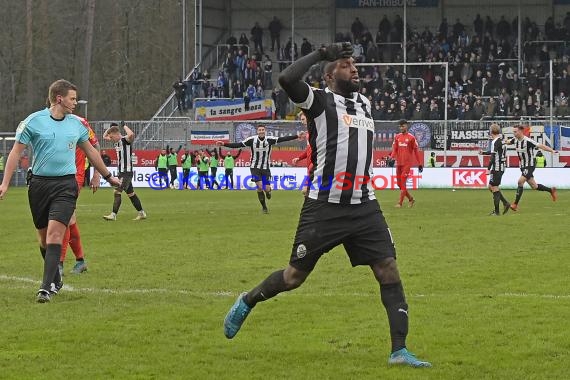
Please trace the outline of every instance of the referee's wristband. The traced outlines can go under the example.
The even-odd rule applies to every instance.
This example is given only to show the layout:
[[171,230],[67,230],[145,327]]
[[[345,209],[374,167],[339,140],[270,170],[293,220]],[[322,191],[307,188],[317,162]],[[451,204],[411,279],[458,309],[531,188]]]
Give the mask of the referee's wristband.
[[107,180],[112,177],[112,173],[110,173],[102,178],[105,180]]

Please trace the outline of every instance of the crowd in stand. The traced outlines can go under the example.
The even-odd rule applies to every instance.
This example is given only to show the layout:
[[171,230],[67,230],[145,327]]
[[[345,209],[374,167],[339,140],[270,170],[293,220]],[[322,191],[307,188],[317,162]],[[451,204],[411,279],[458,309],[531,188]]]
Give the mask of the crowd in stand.
[[[528,43],[523,45],[524,63],[522,75],[518,75],[518,19],[508,22],[503,15],[496,24],[489,15],[484,21],[479,14],[473,22],[473,32],[469,33],[459,19],[450,27],[445,18],[435,34],[428,27],[420,33],[408,24],[406,62],[449,62],[448,103],[448,119],[478,120],[484,117],[511,116],[543,116],[548,105],[550,89],[549,60],[554,59],[554,97],[555,115],[560,116],[570,116],[567,97],[570,90],[570,79],[568,75],[570,68],[570,12],[561,24],[556,25],[551,16],[546,21],[543,31],[527,17],[522,22],[523,41],[560,41],[555,43]],[[363,81],[361,93],[369,97],[373,106],[373,118],[377,120],[397,120],[401,118],[416,120],[433,120],[444,119],[445,71],[443,65],[423,66],[413,66],[400,66],[360,67],[360,74]],[[403,62],[402,44],[404,24],[399,15],[391,22],[385,15],[380,22],[374,40],[368,28],[356,17],[349,33],[337,33],[336,42],[348,41],[353,44],[355,59],[359,62]],[[322,79],[316,72],[306,80],[314,86],[324,86]]]
[[[550,16],[542,29],[527,17],[522,21],[523,58],[522,76],[518,74],[518,20],[507,21],[503,15],[499,20],[477,15],[470,29],[458,19],[451,26],[444,17],[437,31],[427,28],[420,32],[408,23],[407,27],[406,62],[449,62],[448,102],[447,119],[478,120],[484,117],[511,116],[543,116],[547,111],[550,90],[549,59],[554,60],[554,103],[556,116],[569,116],[568,97],[570,89],[570,11],[561,24],[556,24]],[[407,67],[386,65],[359,67],[362,84],[361,93],[369,98],[373,106],[372,115],[375,120],[438,120],[444,118],[445,70],[442,65],[435,64],[430,66],[411,65]],[[250,99],[263,98],[265,90],[271,90],[279,118],[285,118],[288,110],[286,96],[273,85],[273,61],[265,52],[263,44],[264,29],[257,21],[250,31],[250,38],[243,32],[240,37],[230,36],[227,41],[227,53],[215,80],[211,80],[208,73],[195,70],[189,81],[185,82],[184,106],[188,106],[194,97],[229,97]],[[384,16],[380,21],[375,35],[356,17],[348,33],[336,33],[335,42],[348,41],[353,43],[355,61],[365,63],[403,62],[403,43],[404,23],[399,14],[393,21]],[[290,38],[284,46],[281,42],[282,23],[274,16],[266,28],[271,40],[270,49],[275,55],[280,71],[290,62],[299,57],[297,46]],[[305,79],[314,87],[325,87],[319,68],[315,68]],[[304,37],[299,55],[309,54],[315,48]],[[535,41],[560,41],[541,43]]]

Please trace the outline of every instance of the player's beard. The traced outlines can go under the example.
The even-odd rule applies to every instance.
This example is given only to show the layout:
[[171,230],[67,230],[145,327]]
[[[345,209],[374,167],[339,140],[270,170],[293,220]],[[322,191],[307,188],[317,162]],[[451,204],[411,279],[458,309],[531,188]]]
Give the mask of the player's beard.
[[347,94],[358,91],[360,87],[360,85],[361,84],[352,82],[352,80],[347,80],[337,79],[336,82],[337,89],[343,94]]

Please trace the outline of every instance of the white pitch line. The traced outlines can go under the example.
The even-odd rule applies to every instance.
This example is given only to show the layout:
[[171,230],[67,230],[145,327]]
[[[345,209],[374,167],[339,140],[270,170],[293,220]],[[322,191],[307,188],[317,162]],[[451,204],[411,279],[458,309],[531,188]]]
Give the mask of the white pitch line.
[[[180,289],[152,288],[126,289],[97,288],[85,287],[73,287],[65,284],[63,288],[66,292],[91,293],[98,293],[122,295],[127,294],[178,294],[200,296],[229,297],[236,297],[240,292],[228,291],[199,291]],[[519,293],[511,293],[507,292],[493,295],[485,294],[475,294],[469,295],[474,298],[479,297],[523,298],[562,299],[570,299],[570,295],[566,294],[559,295],[553,294]],[[378,297],[378,294],[372,293],[344,293],[322,292],[313,292],[311,293],[297,293],[297,295],[308,297]],[[0,275],[0,281],[7,281],[25,283],[38,285],[42,282],[30,278],[4,275]],[[407,296],[413,298],[435,298],[452,296],[465,297],[465,294],[443,294],[413,294]],[[25,288],[22,286],[2,286],[6,289],[20,289]]]

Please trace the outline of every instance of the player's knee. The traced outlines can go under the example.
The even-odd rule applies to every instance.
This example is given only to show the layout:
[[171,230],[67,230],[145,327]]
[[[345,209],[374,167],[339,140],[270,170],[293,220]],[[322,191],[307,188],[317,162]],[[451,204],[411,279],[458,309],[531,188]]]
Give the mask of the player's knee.
[[133,193],[129,193],[126,195],[130,198],[134,196],[135,196],[135,192],[131,192]]
[[297,288],[305,281],[309,274],[309,272],[300,271],[292,267],[288,267],[283,273],[283,279],[288,291]]
[[396,261],[394,257],[388,257],[377,263],[371,266],[373,271],[376,278],[381,284],[390,283],[394,283],[400,281],[399,273]]

